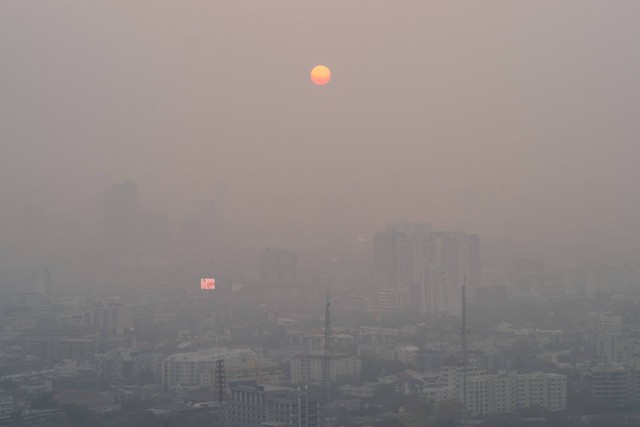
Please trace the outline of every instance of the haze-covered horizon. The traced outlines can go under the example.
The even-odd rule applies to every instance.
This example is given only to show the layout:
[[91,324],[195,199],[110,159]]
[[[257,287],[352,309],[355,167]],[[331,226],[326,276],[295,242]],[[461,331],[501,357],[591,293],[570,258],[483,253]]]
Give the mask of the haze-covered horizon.
[[[604,242],[640,241],[640,197],[634,189],[639,181],[638,112],[640,60],[636,37],[639,2],[570,1],[396,2],[372,1],[108,2],[0,2],[0,89],[3,101],[0,105],[0,231],[4,266],[25,256],[20,248],[40,246],[42,259],[75,259],[104,237],[104,195],[113,185],[130,179],[137,184],[140,218],[166,217],[176,240],[188,218],[204,217],[216,224],[211,235],[237,256],[254,257],[259,248],[272,245],[328,253],[337,248],[336,239],[352,242],[361,237],[370,243],[373,233],[396,221],[429,222],[439,229],[457,229],[480,234],[484,240],[509,239],[539,248],[546,245],[596,247]],[[326,87],[311,85],[308,72],[316,63],[330,66],[334,77]]]

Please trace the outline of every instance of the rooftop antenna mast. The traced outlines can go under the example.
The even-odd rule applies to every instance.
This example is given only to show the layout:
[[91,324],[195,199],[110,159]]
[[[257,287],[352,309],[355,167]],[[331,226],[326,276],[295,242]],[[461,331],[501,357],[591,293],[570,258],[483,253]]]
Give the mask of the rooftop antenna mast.
[[326,295],[325,314],[324,343],[323,376],[323,388],[325,405],[329,403],[330,370],[331,366],[330,360],[331,356],[331,325],[330,302],[329,290],[328,289]]
[[330,297],[329,290],[327,290],[325,308],[325,320],[324,343],[323,374],[322,381],[323,379],[323,390],[324,416],[325,426],[330,427],[332,414],[331,399],[330,387],[331,377],[331,324],[330,301]]
[[463,406],[462,411],[463,419],[462,426],[467,427],[467,369],[468,365],[467,350],[466,323],[466,273],[463,278],[462,293],[462,345],[463,379]]
[[222,358],[215,361],[215,366],[216,370],[215,375],[215,386],[217,393],[217,406],[214,418],[214,427],[226,427],[227,422],[226,417],[227,413],[226,412],[227,384],[226,371],[224,361]]
[[226,399],[226,371],[224,361],[224,359],[218,359],[215,364],[216,368],[216,376],[215,380],[217,392],[217,399],[219,403],[224,403]]

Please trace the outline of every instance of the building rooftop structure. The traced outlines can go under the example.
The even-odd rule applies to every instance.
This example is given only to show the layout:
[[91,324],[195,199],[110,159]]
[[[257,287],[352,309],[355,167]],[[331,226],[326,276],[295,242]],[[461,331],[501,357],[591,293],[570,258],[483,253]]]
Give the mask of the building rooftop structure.
[[164,359],[167,361],[178,361],[205,362],[216,361],[220,359],[225,359],[255,357],[255,351],[248,349],[218,348],[213,348],[211,349],[203,349],[195,352],[179,353],[173,354]]

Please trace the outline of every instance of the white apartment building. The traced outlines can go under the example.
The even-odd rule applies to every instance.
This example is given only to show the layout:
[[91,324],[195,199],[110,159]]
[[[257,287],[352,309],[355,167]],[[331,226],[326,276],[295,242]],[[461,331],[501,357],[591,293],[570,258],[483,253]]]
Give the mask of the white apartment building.
[[419,348],[413,345],[400,345],[395,348],[393,354],[395,358],[392,360],[396,360],[404,363],[411,364],[415,363],[416,359],[417,352],[419,351]]
[[562,411],[566,410],[567,404],[567,379],[565,375],[550,373],[535,372],[535,373],[516,375],[516,384],[517,408],[534,407],[538,407],[546,409],[552,412]]
[[11,396],[0,396],[0,420],[6,419],[11,417],[13,410],[13,400]]
[[82,327],[94,327],[104,331],[113,332],[120,328],[129,328],[133,326],[133,316],[131,307],[121,305],[113,303],[109,303],[103,302],[103,303],[89,308],[81,312],[70,315],[63,318],[62,322],[67,325]]
[[150,371],[155,375],[157,371],[158,355],[153,352],[148,352],[133,348],[120,348],[122,349],[112,350],[102,353],[96,353],[95,358],[95,370],[98,375],[103,378],[122,378],[131,380],[137,378],[143,371]]
[[[300,354],[293,357],[291,361],[291,382],[295,384],[312,383],[321,383],[323,379],[323,375],[325,367],[325,358],[324,354]],[[332,354],[329,360],[329,377],[330,381],[334,382],[339,378],[351,378],[356,377],[360,374],[361,368],[361,361],[359,357],[348,354]]]
[[[520,374],[505,372],[494,375],[490,375],[478,370],[471,368],[467,374],[467,409],[471,415],[484,415],[496,413],[511,413],[521,408],[538,407],[553,412],[566,410],[567,404],[567,376],[551,373],[538,372],[525,374]],[[449,368],[442,371],[440,379],[440,388],[431,387],[422,391],[423,398],[437,402],[439,397],[447,395],[443,389],[450,389],[450,395],[462,401],[463,397],[463,372],[461,368]]]
[[623,323],[622,316],[607,312],[591,311],[586,314],[586,330],[594,332],[617,333],[621,332]]
[[426,387],[421,390],[420,399],[425,402],[439,402],[445,400],[449,400],[454,398],[452,389],[448,387]]
[[255,380],[259,379],[272,381],[272,377],[279,374],[279,365],[264,359],[259,358],[252,350],[246,349],[212,348],[195,352],[174,354],[166,358],[162,363],[162,384],[169,389],[178,386],[198,386],[211,387],[215,385],[216,362],[220,359],[224,359],[225,368],[227,380],[231,381],[238,380]]
[[[304,335],[301,340],[307,352],[319,352],[324,350],[325,346],[325,339],[324,332],[320,334],[312,334]],[[351,346],[354,341],[354,336],[347,334],[332,334],[330,341],[332,348],[337,348]]]

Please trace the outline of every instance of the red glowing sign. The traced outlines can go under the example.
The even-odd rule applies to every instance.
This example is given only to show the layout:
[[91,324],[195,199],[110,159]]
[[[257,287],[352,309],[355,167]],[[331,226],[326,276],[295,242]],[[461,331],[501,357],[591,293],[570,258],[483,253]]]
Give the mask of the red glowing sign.
[[213,278],[202,278],[201,281],[201,289],[204,290],[215,290],[215,279]]

